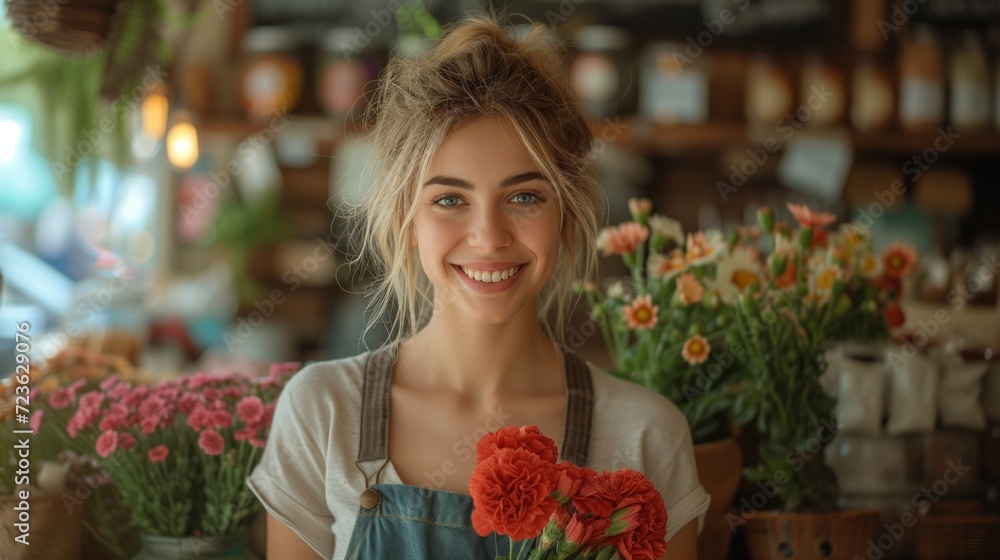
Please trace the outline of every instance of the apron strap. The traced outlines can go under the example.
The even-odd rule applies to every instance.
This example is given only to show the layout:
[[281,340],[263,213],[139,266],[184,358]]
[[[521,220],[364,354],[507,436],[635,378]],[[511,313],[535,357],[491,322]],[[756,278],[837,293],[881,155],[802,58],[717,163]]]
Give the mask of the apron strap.
[[363,387],[362,410],[358,463],[376,460],[383,460],[387,459],[389,417],[389,401],[392,366],[396,357],[396,344],[393,343],[370,353],[366,363]]
[[[387,459],[389,418],[390,387],[392,367],[395,361],[397,345],[393,343],[370,353],[366,361],[362,402],[362,412],[358,463]],[[574,353],[564,349],[563,352],[567,391],[567,404],[561,458],[582,467],[587,465],[593,413],[593,388],[589,369],[586,363]]]
[[571,351],[563,349],[563,354],[566,371],[567,405],[561,454],[563,460],[569,461],[580,467],[585,467],[588,463],[593,413],[593,392],[592,381],[589,368],[584,360]]

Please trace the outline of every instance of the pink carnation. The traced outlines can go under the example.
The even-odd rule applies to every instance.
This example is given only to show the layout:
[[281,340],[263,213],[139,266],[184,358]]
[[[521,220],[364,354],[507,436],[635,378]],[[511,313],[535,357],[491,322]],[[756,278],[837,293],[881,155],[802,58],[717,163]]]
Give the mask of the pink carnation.
[[236,411],[239,418],[244,422],[249,424],[260,419],[264,412],[264,408],[259,397],[255,396],[250,396],[243,399],[237,404]]
[[211,418],[211,413],[200,404],[195,406],[194,410],[188,417],[188,424],[196,431],[200,431],[209,425]]
[[151,417],[147,417],[140,420],[140,425],[141,433],[145,436],[151,435],[156,429],[159,423],[158,419]]
[[258,430],[248,427],[236,431],[234,434],[235,441],[249,441],[255,438]]
[[96,449],[99,455],[103,457],[107,457],[111,453],[117,448],[119,439],[117,431],[107,430],[101,434],[96,443]]
[[119,377],[117,374],[113,374],[102,381],[99,386],[101,390],[106,391],[114,387],[119,381]]
[[166,459],[169,454],[169,450],[166,446],[161,444],[155,447],[149,451],[148,456],[151,462],[160,462]]
[[232,426],[233,422],[231,414],[224,410],[216,410],[211,413],[211,424],[213,428],[227,428]]
[[40,428],[45,414],[43,409],[38,409],[31,414],[29,426],[33,432],[37,432]]
[[289,376],[301,369],[302,365],[300,362],[288,362],[284,363],[277,363],[270,366],[269,375],[272,378],[279,378],[285,376]]
[[132,448],[136,444],[136,440],[134,436],[128,432],[124,432],[119,435],[119,447],[123,450],[127,450]]
[[72,396],[68,390],[62,388],[58,388],[53,391],[48,400],[49,404],[53,409],[60,410],[66,408],[72,402]]
[[223,438],[218,432],[213,429],[206,429],[200,434],[198,445],[207,455],[219,455],[223,452],[225,443]]

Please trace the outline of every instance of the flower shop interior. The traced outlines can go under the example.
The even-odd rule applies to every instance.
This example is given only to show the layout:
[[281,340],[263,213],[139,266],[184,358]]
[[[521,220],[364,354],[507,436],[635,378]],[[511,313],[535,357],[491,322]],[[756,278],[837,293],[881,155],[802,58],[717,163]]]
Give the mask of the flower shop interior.
[[[688,418],[700,480],[712,499],[698,539],[700,560],[995,558],[1000,530],[1000,314],[997,260],[1000,244],[1000,0],[529,0],[489,3],[478,0],[4,0],[0,10],[0,558],[266,558],[264,513],[242,481],[260,458],[279,391],[303,363],[352,356],[383,344],[389,332],[377,321],[367,330],[369,271],[349,264],[352,247],[342,209],[364,192],[372,113],[364,111],[389,56],[417,56],[467,11],[492,7],[542,22],[566,48],[566,70],[594,135],[590,157],[606,196],[596,276],[573,287],[577,303],[562,345],[605,371],[666,395]],[[157,406],[186,419],[182,430],[156,427]],[[206,397],[220,404],[221,419],[197,408]],[[148,427],[129,411],[155,417]]]

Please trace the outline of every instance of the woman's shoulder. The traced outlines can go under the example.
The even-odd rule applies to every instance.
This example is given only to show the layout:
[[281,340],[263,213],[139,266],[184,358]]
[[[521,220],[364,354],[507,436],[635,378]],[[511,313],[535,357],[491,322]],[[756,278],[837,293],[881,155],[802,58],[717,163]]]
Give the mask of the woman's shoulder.
[[685,416],[674,403],[662,395],[630,381],[615,376],[587,361],[593,382],[595,410],[625,415],[638,419],[645,419],[645,421],[668,429],[679,428],[687,429],[687,422]]
[[370,351],[353,356],[320,361],[309,362],[289,380],[282,393],[283,397],[288,395],[289,400],[294,400],[297,407],[313,408],[322,404],[333,406],[340,402],[346,403],[359,402],[363,390],[364,376],[368,359],[374,352]]

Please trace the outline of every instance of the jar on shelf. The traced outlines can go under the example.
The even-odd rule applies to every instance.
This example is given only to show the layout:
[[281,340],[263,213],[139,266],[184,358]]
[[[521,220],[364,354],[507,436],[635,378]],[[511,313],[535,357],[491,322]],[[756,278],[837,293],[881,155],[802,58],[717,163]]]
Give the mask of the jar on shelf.
[[843,72],[831,62],[818,54],[812,54],[805,59],[800,76],[800,101],[811,109],[811,115],[805,124],[812,127],[830,127],[842,124],[846,113],[846,87]]
[[950,93],[949,116],[951,124],[961,132],[981,130],[990,126],[990,89],[987,59],[978,36],[972,30],[962,34],[961,43],[951,53],[949,61],[949,79]]
[[569,78],[574,90],[592,117],[606,117],[628,112],[631,108],[628,99],[628,90],[631,73],[628,67],[628,50],[630,42],[625,32],[618,28],[607,26],[588,26],[580,29],[573,37],[578,52],[569,65]]
[[752,57],[747,67],[746,108],[746,118],[749,125],[754,126],[773,126],[793,111],[794,95],[791,79],[787,70],[783,67],[772,57],[766,54],[757,54]]
[[650,45],[643,54],[641,61],[639,101],[640,114],[646,120],[657,123],[674,124],[698,124],[706,122],[709,117],[710,64],[705,55],[693,59],[684,52],[685,47],[682,43],[658,42]]
[[297,55],[299,43],[296,33],[291,28],[274,26],[253,28],[244,35],[242,47],[246,59],[241,74],[241,92],[242,106],[248,118],[255,123],[265,122],[275,115],[294,112],[300,100],[303,86],[303,67]]
[[905,130],[914,131],[936,128],[942,124],[944,105],[944,74],[942,58],[937,39],[930,27],[919,25],[914,27],[911,37],[901,42],[899,57],[899,115],[900,127]]
[[895,94],[892,78],[886,68],[880,64],[873,58],[865,58],[859,60],[854,67],[852,79],[851,113],[851,123],[854,129],[860,132],[867,132],[887,129],[891,126],[895,112]]
[[376,79],[381,66],[379,58],[372,48],[360,51],[356,49],[345,49],[344,45],[353,45],[354,31],[349,28],[336,28],[326,31],[319,46],[321,50],[316,79],[316,95],[320,106],[327,115],[337,119],[349,118],[356,119],[363,114],[368,98],[364,95],[366,86]]

